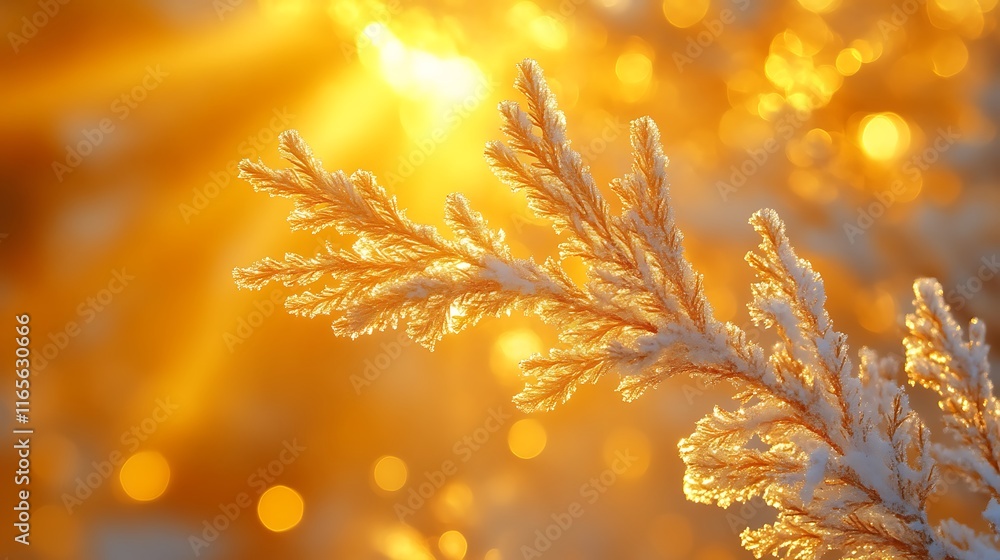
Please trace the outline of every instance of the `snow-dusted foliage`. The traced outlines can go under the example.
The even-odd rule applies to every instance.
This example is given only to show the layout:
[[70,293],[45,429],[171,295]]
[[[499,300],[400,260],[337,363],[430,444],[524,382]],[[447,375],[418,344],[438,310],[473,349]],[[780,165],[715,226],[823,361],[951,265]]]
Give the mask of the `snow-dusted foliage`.
[[[891,379],[900,365],[862,348],[857,365],[852,363],[844,335],[835,330],[826,311],[824,283],[808,262],[796,256],[777,213],[763,209],[750,219],[762,242],[746,259],[757,275],[750,312],[754,322],[777,333],[779,343],[765,349],[736,326],[716,320],[702,288],[702,278],[686,259],[668,196],[667,165],[655,124],[647,117],[631,123],[632,171],[609,185],[624,209],[613,213],[584,163],[566,137],[565,119],[533,60],[520,65],[515,87],[528,99],[526,109],[514,102],[501,103],[502,128],[509,141],[489,143],[485,155],[495,174],[512,188],[526,192],[531,209],[564,236],[559,258],[537,262],[513,257],[501,231],[491,229],[461,194],[446,200],[445,217],[452,236],[410,221],[370,173],[327,173],[295,131],[281,135],[281,151],[293,167],[278,171],[244,160],[240,174],[258,189],[296,201],[289,220],[293,228],[318,231],[328,227],[358,238],[350,251],[332,248],[312,257],[289,254],[282,260],[266,259],[234,273],[239,286],[256,289],[272,281],[303,287],[327,279],[325,287],[288,297],[286,307],[298,315],[333,314],[336,334],[353,337],[405,324],[408,335],[427,347],[483,318],[516,310],[536,314],[557,329],[561,346],[521,363],[530,381],[514,401],[525,411],[548,410],[568,400],[579,385],[616,373],[623,398],[630,401],[668,377],[681,374],[728,382],[738,389],[735,406],[715,408],[678,447],[687,468],[683,488],[690,500],[726,506],[760,496],[778,512],[776,522],[741,533],[744,546],[758,557],[819,558],[829,552],[848,558],[1000,559],[996,534],[981,534],[951,519],[932,525],[926,509],[942,469],[954,469],[993,499],[983,516],[992,523],[1000,521],[1000,414],[989,379],[983,325],[973,321],[967,342],[942,299],[941,287],[929,279],[916,282],[916,312],[908,318],[906,370],[911,380],[939,392],[951,445],[932,443],[929,429],[910,407],[905,390]],[[560,265],[567,256],[582,258],[589,274],[585,285],[574,283]]]

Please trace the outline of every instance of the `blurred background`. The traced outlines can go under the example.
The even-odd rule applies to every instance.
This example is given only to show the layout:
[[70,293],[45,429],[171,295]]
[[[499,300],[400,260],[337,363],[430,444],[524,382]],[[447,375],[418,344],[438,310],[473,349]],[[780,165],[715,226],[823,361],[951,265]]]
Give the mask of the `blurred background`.
[[[490,174],[482,157],[483,143],[499,137],[497,102],[513,98],[514,64],[528,56],[541,62],[568,120],[571,135],[602,185],[629,169],[628,120],[649,114],[658,122],[669,158],[673,198],[690,257],[702,272],[718,316],[749,328],[746,310],[751,275],[741,257],[757,243],[746,219],[761,206],[779,209],[799,254],[811,259],[827,283],[830,312],[855,349],[866,345],[898,356],[914,277],[936,276],[961,320],[979,316],[1000,333],[1000,202],[997,131],[1000,97],[996,0],[556,0],[475,2],[456,0],[156,0],[90,3],[66,0],[8,0],[0,9],[0,289],[3,355],[14,357],[14,314],[32,315],[31,547],[14,544],[13,436],[3,447],[3,554],[16,559],[342,558],[419,559],[612,558],[726,560],[750,557],[739,545],[739,531],[768,522],[768,508],[755,504],[725,510],[685,502],[676,445],[715,404],[730,406],[727,391],[676,378],[630,406],[621,403],[610,382],[587,388],[554,413],[525,417],[509,403],[521,386],[516,362],[555,343],[553,330],[534,318],[490,320],[427,351],[390,332],[353,341],[334,338],[326,321],[290,317],[280,308],[287,291],[240,292],[231,279],[232,268],[287,251],[314,253],[323,239],[287,230],[288,203],[256,194],[234,174],[237,161],[248,156],[278,166],[277,132],[297,128],[330,170],[371,169],[416,219],[440,225],[445,194],[462,190],[523,256],[552,254],[558,238]],[[978,499],[952,484],[935,505],[945,516]],[[14,394],[5,379],[3,428],[14,428]]]

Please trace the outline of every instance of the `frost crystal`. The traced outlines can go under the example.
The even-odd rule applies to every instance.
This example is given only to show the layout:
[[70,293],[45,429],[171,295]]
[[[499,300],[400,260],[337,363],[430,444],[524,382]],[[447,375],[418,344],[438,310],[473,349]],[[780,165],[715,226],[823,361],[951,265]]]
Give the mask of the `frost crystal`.
[[[955,471],[992,499],[984,517],[996,526],[1000,517],[1000,406],[992,393],[983,324],[972,321],[967,341],[944,302],[940,286],[931,279],[915,283],[915,312],[907,318],[906,371],[911,382],[938,392],[951,445],[932,443],[928,428],[910,407],[904,390],[890,379],[896,364],[861,348],[858,366],[852,365],[845,336],[832,328],[821,277],[791,249],[784,225],[773,210],[758,211],[750,220],[762,243],[745,258],[757,275],[749,310],[756,325],[776,331],[778,343],[766,350],[735,325],[714,319],[700,276],[683,256],[682,240],[668,197],[665,158],[654,121],[642,117],[631,124],[632,170],[609,185],[625,210],[613,214],[580,156],[566,139],[565,121],[537,65],[529,60],[520,64],[515,86],[527,99],[526,109],[514,102],[501,103],[502,129],[509,141],[488,143],[485,156],[497,177],[514,189],[526,192],[531,209],[564,236],[559,258],[540,262],[513,258],[502,231],[492,230],[459,193],[447,197],[444,217],[453,237],[410,221],[370,173],[327,173],[294,130],[281,134],[281,150],[292,168],[273,171],[259,162],[241,162],[241,176],[259,190],[294,200],[290,226],[316,232],[328,227],[358,239],[350,251],[331,247],[313,258],[289,253],[283,260],[266,259],[234,273],[239,286],[257,289],[274,280],[293,288],[330,280],[324,288],[288,297],[285,307],[297,315],[333,314],[336,335],[354,337],[406,323],[407,335],[431,349],[443,335],[470,327],[484,317],[519,310],[536,314],[558,329],[561,346],[520,364],[532,381],[513,400],[525,411],[548,410],[568,400],[579,386],[617,372],[621,395],[630,401],[672,375],[688,375],[732,383],[738,390],[734,409],[715,408],[678,447],[686,468],[683,487],[689,500],[726,506],[760,497],[778,511],[775,523],[741,533],[743,545],[758,557],[817,559],[830,551],[846,558],[1000,559],[996,534],[982,534],[951,519],[931,525],[926,504],[942,470]],[[588,269],[588,283],[580,286],[560,266],[567,257],[580,257]]]

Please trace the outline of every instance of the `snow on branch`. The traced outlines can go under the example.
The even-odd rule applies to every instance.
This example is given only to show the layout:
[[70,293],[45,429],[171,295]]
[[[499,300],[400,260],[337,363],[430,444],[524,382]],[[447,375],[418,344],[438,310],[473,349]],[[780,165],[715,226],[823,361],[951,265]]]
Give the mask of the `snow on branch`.
[[[854,366],[844,334],[835,331],[827,311],[824,286],[819,274],[793,251],[783,223],[773,210],[758,211],[750,220],[762,243],[745,258],[757,275],[750,311],[754,323],[777,333],[778,343],[766,350],[734,325],[715,320],[700,275],[686,258],[668,193],[667,164],[655,123],[646,116],[631,123],[632,168],[609,185],[624,210],[615,214],[567,135],[565,118],[535,61],[519,64],[514,87],[527,99],[526,107],[512,101],[500,104],[501,128],[508,139],[487,144],[485,158],[496,176],[513,189],[525,192],[531,210],[563,236],[558,258],[541,261],[513,258],[502,231],[491,228],[460,193],[445,199],[446,233],[411,221],[371,173],[327,172],[294,130],[280,135],[281,153],[292,167],[275,171],[258,162],[242,161],[240,175],[258,190],[294,200],[290,227],[317,232],[327,228],[358,238],[350,249],[327,248],[317,255],[286,254],[282,260],[268,258],[233,272],[239,286],[256,290],[273,281],[300,290],[285,301],[289,312],[303,316],[332,315],[335,334],[352,338],[404,324],[408,335],[426,347],[487,317],[519,311],[537,315],[557,329],[560,346],[521,362],[529,383],[513,400],[524,411],[549,410],[567,401],[581,385],[616,375],[623,398],[632,401],[670,376],[688,375],[732,383],[739,391],[732,407],[716,407],[678,447],[685,465],[684,490],[689,499],[722,507],[760,497],[778,511],[775,523],[742,532],[743,545],[757,557],[817,559],[830,552],[850,558],[1000,559],[997,533],[981,534],[953,520],[930,523],[926,504],[943,468],[956,471],[992,499],[983,517],[996,526],[1000,521],[1000,408],[990,381],[983,324],[973,320],[967,340],[943,301],[939,284],[929,279],[915,283],[916,311],[908,317],[905,368],[911,382],[938,392],[951,445],[932,443],[929,429],[910,407],[906,392],[891,380],[897,364],[862,348]],[[568,257],[582,258],[588,278],[581,286],[561,268]]]

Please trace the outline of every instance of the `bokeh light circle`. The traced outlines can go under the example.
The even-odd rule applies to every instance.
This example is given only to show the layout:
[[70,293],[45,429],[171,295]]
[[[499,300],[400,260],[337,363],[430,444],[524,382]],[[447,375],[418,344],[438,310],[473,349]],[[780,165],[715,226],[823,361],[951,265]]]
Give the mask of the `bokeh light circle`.
[[859,130],[859,138],[861,147],[867,156],[874,160],[885,161],[895,159],[909,149],[910,135],[908,124],[899,116],[894,113],[878,113],[864,117],[861,122]]
[[640,84],[649,80],[652,75],[652,62],[645,54],[633,51],[629,51],[622,54],[618,57],[615,68],[616,74],[623,83],[630,84]]
[[304,510],[304,502],[302,498],[295,490],[283,485],[276,485],[265,491],[261,496],[258,503],[258,516],[263,525],[268,529],[275,532],[281,532],[289,530],[296,526],[301,521]]
[[516,456],[523,459],[530,459],[539,455],[544,449],[546,445],[547,439],[546,431],[540,422],[534,419],[529,418],[520,420],[514,423],[510,429],[508,435],[508,442],[511,452]]
[[708,10],[710,2],[707,0],[664,0],[662,7],[663,14],[669,23],[679,28],[686,28],[694,25],[703,19]]
[[461,560],[465,557],[468,547],[467,542],[464,536],[461,532],[454,530],[449,530],[441,535],[438,542],[439,548],[443,556],[448,560]]
[[123,465],[119,474],[120,483],[122,488],[129,497],[137,501],[149,501],[154,500],[162,495],[168,486],[170,478],[170,469],[169,464],[163,455],[155,451],[142,451],[132,455]]
[[397,457],[388,455],[382,457],[376,462],[373,473],[374,479],[377,486],[382,489],[388,491],[397,491],[405,485],[407,479],[408,473],[405,462]]

